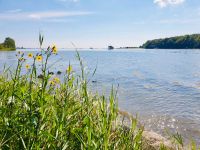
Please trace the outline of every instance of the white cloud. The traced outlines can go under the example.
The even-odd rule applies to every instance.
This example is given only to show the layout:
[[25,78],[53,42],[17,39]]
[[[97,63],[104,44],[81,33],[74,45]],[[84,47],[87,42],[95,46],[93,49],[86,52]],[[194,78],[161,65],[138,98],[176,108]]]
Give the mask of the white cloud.
[[10,21],[16,20],[14,21],[23,20],[34,20],[51,19],[57,19],[69,17],[78,16],[82,16],[91,15],[92,13],[93,12],[79,11],[70,11],[72,12],[64,11],[48,11],[46,12],[35,12],[27,13],[23,12],[17,13],[0,13],[0,20],[12,20]]
[[185,0],[154,0],[154,3],[160,6],[161,8],[166,7],[172,5],[170,6],[182,4]]
[[65,17],[78,16],[82,16],[91,14],[91,12],[77,12],[79,11],[75,12],[69,12],[59,11],[57,12],[40,12],[29,14],[28,17],[33,19],[37,19],[52,18],[58,18]]

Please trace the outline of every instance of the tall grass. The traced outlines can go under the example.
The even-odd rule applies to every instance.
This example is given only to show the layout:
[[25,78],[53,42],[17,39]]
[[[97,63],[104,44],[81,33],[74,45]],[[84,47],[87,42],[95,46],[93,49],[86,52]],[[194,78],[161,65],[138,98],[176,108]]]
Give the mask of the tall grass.
[[[136,123],[134,120],[131,130],[124,130],[122,126],[118,125],[117,119],[118,113],[118,107],[115,98],[113,89],[108,99],[103,96],[94,95],[89,92],[87,78],[84,72],[84,67],[78,52],[77,55],[82,71],[80,76],[74,74],[71,64],[68,66],[62,82],[60,82],[60,79],[51,75],[48,69],[48,59],[58,52],[55,46],[45,50],[41,48],[41,52],[34,56],[30,54],[26,57],[22,52],[17,54],[18,63],[15,72],[10,74],[6,70],[0,77],[0,149],[63,149],[87,149],[91,150],[98,149],[140,149],[142,137],[142,130],[136,128]],[[26,66],[28,72],[24,75],[21,74],[22,68]],[[26,64],[26,59],[32,59],[32,64]],[[40,46],[42,48],[43,38],[40,34]],[[40,63],[41,67],[35,64]],[[41,73],[40,78],[38,78],[39,73]]]
[[[15,71],[10,74],[8,69],[0,75],[0,149],[10,150],[33,149],[47,149],[76,150],[83,149],[92,150],[99,149],[108,150],[112,149],[121,150],[139,150],[144,149],[143,144],[143,136],[142,138],[143,128],[137,128],[137,120],[131,117],[129,118],[131,123],[131,127],[126,127],[118,120],[118,107],[114,90],[112,90],[108,98],[90,93],[88,89],[88,79],[84,72],[84,66],[80,56],[77,52],[77,59],[79,60],[81,69],[81,75],[76,75],[73,70],[72,66],[69,64],[66,68],[66,72],[62,81],[57,77],[53,75],[49,72],[48,65],[49,58],[57,54],[57,49],[55,46],[42,49],[43,38],[41,34],[39,39],[40,43],[41,52],[35,55],[30,54],[26,56],[22,53],[17,54],[18,63]],[[22,74],[21,72],[23,67],[27,67],[27,74]],[[26,64],[26,59],[31,59],[33,64]],[[161,145],[160,149],[166,149],[164,145]]]

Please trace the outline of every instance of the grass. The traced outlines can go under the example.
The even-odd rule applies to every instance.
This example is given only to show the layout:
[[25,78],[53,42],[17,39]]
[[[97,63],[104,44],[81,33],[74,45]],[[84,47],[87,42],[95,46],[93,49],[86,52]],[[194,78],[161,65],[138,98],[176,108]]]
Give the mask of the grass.
[[0,48],[0,51],[15,51],[17,49],[13,48]]
[[[66,72],[62,81],[58,77],[51,75],[48,69],[48,62],[49,58],[54,56],[57,52],[57,48],[54,46],[45,50],[41,48],[41,52],[35,55],[30,54],[26,56],[22,53],[17,53],[18,64],[15,71],[7,69],[0,76],[0,149],[6,150],[37,149],[42,149],[77,150],[81,149],[93,150],[97,149],[108,150],[116,149],[117,150],[136,150],[149,149],[148,146],[143,145],[144,139],[142,135],[144,129],[137,127],[137,120],[132,117],[128,117],[131,124],[129,127],[125,127],[119,119],[118,107],[115,90],[111,90],[110,96],[107,98],[102,95],[95,95],[89,92],[88,87],[88,79],[84,72],[84,66],[78,52],[77,57],[80,63],[81,75],[76,75],[70,63],[66,68]],[[23,75],[21,71],[23,67],[27,67],[27,73]],[[32,59],[32,64],[26,64],[26,59]],[[42,48],[43,38],[40,34],[40,46]],[[159,149],[163,150],[168,149],[162,144]],[[193,148],[196,148],[195,144],[193,142]],[[37,78],[40,73],[41,78]],[[180,141],[180,136],[176,137]],[[41,65],[36,65],[38,63]]]

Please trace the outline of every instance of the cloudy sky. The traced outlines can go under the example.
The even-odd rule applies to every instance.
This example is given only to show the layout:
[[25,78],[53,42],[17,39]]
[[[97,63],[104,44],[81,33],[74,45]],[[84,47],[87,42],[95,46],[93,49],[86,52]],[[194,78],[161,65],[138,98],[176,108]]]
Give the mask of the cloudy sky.
[[32,47],[38,47],[38,33],[41,31],[45,36],[45,46],[54,43],[60,47],[71,47],[71,41],[78,47],[107,47],[107,45],[111,44],[117,47],[120,46],[138,46],[149,39],[196,33],[200,33],[200,0],[0,0],[0,41],[3,41],[5,37],[9,36],[16,40],[17,46]]

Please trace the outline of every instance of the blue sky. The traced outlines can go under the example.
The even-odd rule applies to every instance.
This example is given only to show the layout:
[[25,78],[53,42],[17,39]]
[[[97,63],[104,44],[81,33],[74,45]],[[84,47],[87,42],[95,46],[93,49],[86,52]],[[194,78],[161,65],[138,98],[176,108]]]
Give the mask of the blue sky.
[[5,37],[11,37],[15,39],[17,46],[32,47],[38,47],[38,34],[40,30],[45,36],[45,46],[50,45],[53,43],[60,47],[72,47],[71,42],[75,43],[76,47],[106,47],[110,44],[116,47],[125,46],[139,46],[147,40],[157,38],[196,33],[200,33],[200,0],[0,0],[0,41],[3,41]]

